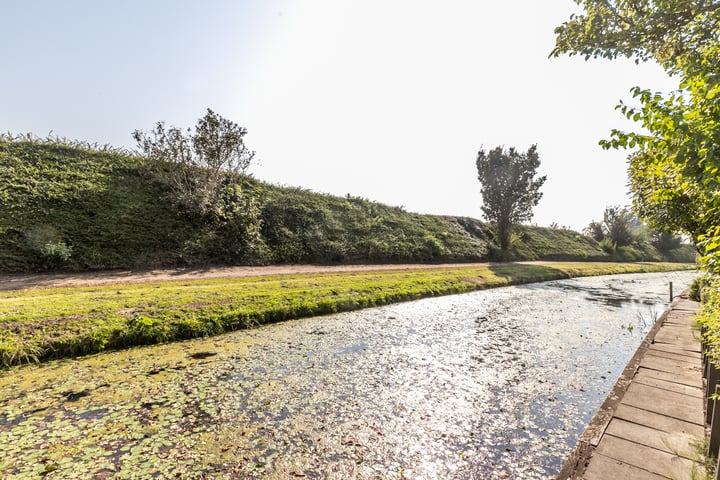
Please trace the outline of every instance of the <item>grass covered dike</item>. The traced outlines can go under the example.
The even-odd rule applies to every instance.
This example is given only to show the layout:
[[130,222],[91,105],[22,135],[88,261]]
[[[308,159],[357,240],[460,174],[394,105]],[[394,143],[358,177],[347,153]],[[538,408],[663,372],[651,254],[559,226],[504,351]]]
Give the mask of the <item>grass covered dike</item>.
[[216,335],[226,332],[286,320],[353,310],[434,296],[468,292],[488,288],[574,277],[613,274],[657,272],[690,269],[695,265],[671,263],[509,263],[476,267],[459,266],[451,268],[288,275],[133,284],[118,284],[100,287],[42,288],[0,292],[0,363],[1,367],[101,352],[105,350]]
[[51,271],[75,272],[120,269],[150,269],[216,265],[446,263],[543,260],[548,261],[659,261],[694,262],[695,250],[689,245],[662,254],[649,241],[619,248],[609,253],[593,238],[568,229],[518,225],[510,252],[501,252],[495,243],[491,225],[473,218],[419,214],[358,197],[320,194],[301,188],[273,185],[249,177],[241,188],[256,204],[260,225],[258,236],[244,235],[243,214],[237,222],[193,218],[174,204],[167,188],[152,179],[146,160],[121,151],[77,143],[0,135],[0,270],[4,272],[28,272]]

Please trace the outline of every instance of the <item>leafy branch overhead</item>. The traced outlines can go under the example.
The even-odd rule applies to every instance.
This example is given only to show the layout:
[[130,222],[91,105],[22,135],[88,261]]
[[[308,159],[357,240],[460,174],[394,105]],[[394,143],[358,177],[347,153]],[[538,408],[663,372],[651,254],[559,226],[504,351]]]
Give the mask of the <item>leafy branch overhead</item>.
[[575,0],[583,9],[583,13],[572,17],[557,29],[556,47],[551,55],[564,53],[613,59],[619,56],[633,57],[637,61],[656,60],[667,72],[679,79],[678,89],[665,95],[638,87],[633,89],[633,95],[640,105],[634,106],[621,103],[617,108],[629,119],[636,121],[644,128],[643,133],[614,130],[610,139],[600,143],[606,148],[635,148],[629,158],[630,187],[636,212],[655,229],[670,233],[683,231],[691,236],[704,256],[704,264],[711,271],[720,272],[720,153],[716,146],[720,143],[720,63],[720,0]]
[[594,58],[614,59],[620,57],[634,58],[636,62],[654,59],[673,74],[701,66],[700,58],[715,46],[720,20],[720,1],[707,0],[574,0],[583,10],[582,14],[572,15],[568,21],[556,28],[556,45],[551,54],[556,57],[561,54],[582,55],[585,59]]

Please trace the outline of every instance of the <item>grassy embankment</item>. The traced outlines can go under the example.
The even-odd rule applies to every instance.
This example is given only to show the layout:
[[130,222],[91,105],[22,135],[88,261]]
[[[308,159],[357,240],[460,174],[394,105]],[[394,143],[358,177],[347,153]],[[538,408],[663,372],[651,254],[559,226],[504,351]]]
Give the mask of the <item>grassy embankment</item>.
[[[232,223],[219,226],[190,219],[176,208],[163,186],[154,181],[148,173],[144,159],[120,152],[80,145],[30,139],[20,140],[0,137],[0,271],[22,272],[48,270],[77,271],[125,268],[149,268],[212,264],[339,263],[418,263],[481,262],[500,258],[489,226],[478,219],[418,214],[357,197],[324,195],[297,188],[273,186],[250,178],[243,191],[256,198],[261,222],[260,237],[250,249],[237,239]],[[523,226],[515,233],[512,250],[502,258],[513,260],[628,261],[693,261],[694,253],[689,245],[680,251],[662,254],[647,242],[607,254],[593,238],[570,230]]]
[[504,264],[478,267],[309,275],[283,275],[249,278],[222,279],[61,289],[43,288],[0,292],[0,365],[5,366],[54,358],[75,356],[131,346],[213,335],[228,331],[289,319],[351,310],[432,296],[464,292],[506,285],[580,276],[623,273],[668,271],[694,267],[690,265],[655,263],[552,263],[548,264]]

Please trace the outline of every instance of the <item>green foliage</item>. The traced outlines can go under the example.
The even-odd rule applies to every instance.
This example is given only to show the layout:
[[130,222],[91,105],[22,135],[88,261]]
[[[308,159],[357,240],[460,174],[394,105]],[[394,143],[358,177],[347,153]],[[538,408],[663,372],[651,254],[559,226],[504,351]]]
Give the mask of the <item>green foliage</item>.
[[68,245],[62,240],[61,236],[56,229],[48,225],[33,225],[25,231],[24,240],[25,245],[33,251],[36,255],[36,259],[45,267],[49,269],[59,268],[65,265],[72,255],[72,246]]
[[670,72],[676,72],[680,70],[691,71],[701,67],[704,52],[713,46],[717,39],[720,26],[720,3],[710,0],[643,0],[637,1],[615,0],[574,0],[584,11],[556,28],[556,46],[550,55],[557,56],[566,53],[571,55],[578,54],[587,58],[605,58],[632,57],[639,61],[654,59]]
[[259,189],[250,188],[250,181],[246,173],[252,162],[254,155],[244,144],[245,129],[208,109],[206,115],[199,120],[193,133],[189,129],[184,133],[176,127],[166,128],[160,121],[150,135],[136,130],[132,135],[147,158],[146,164],[153,180],[169,191],[169,198],[194,224],[202,226],[202,235],[187,245],[191,257],[198,253],[212,257],[216,261],[228,263],[258,263],[264,260],[265,250],[260,233],[261,211],[258,198]]
[[584,231],[589,235],[602,243],[605,241],[603,249],[607,251],[606,246],[612,245],[613,249],[647,242],[649,238],[647,227],[636,217],[628,207],[614,206],[607,206],[604,212],[602,224],[593,220]]
[[595,239],[599,239],[599,247],[617,261],[657,261],[662,260],[666,261],[689,262],[695,261],[695,253],[693,247],[683,243],[682,238],[675,235],[650,230],[626,207],[610,206],[605,209],[602,223],[593,221],[584,231]]
[[[647,248],[642,248],[650,246],[647,244],[634,244],[632,245],[617,246],[614,257],[613,258],[618,261],[624,261],[633,262],[637,261],[648,260],[648,256]],[[660,261],[660,256],[657,254],[649,258],[650,261]]]
[[606,207],[604,214],[603,221],[606,236],[618,247],[630,245],[633,241],[633,235],[630,223],[633,216],[628,208],[616,206]]
[[594,260],[607,260],[611,258],[603,252],[596,241],[575,231],[564,229],[553,229],[524,225],[518,225],[512,237],[510,250],[504,253],[497,247],[494,260],[504,259],[519,260],[575,260],[579,261]]
[[[703,337],[706,351],[715,365],[720,364],[720,278],[716,275],[711,275],[700,281],[694,286],[694,290],[698,291],[699,295],[703,302],[698,320],[705,330]],[[694,293],[697,299],[698,294]]]
[[0,192],[9,208],[0,209],[0,271],[76,270],[218,264],[310,263],[369,263],[464,262],[509,259],[610,259],[592,239],[562,228],[549,229],[518,226],[509,252],[504,252],[494,243],[491,227],[477,219],[416,214],[357,197],[322,195],[302,189],[267,185],[248,177],[224,189],[216,221],[194,220],[185,215],[169,197],[166,187],[149,178],[146,159],[108,150],[95,150],[23,137],[21,141],[0,141]]
[[697,251],[693,245],[687,244],[683,244],[679,247],[665,252],[660,251],[661,257],[664,261],[675,262],[682,262],[686,263],[691,262],[697,262],[698,258]]
[[11,271],[56,268],[83,270],[90,268],[111,268],[178,263],[178,258],[172,254],[192,232],[192,228],[180,217],[158,187],[148,182],[143,172],[142,159],[107,150],[97,151],[46,141],[17,141],[0,141],[0,193],[4,208],[0,209],[0,270]]
[[600,248],[605,252],[609,254],[614,254],[617,248],[617,245],[609,238],[603,238],[599,243]]
[[692,283],[689,289],[688,293],[688,297],[698,302],[704,300],[704,290],[710,286],[711,286],[711,282],[710,277],[703,275],[695,278]]
[[[193,133],[189,128],[184,132],[176,127],[165,128],[164,122],[158,122],[150,135],[138,130],[133,132],[133,137],[148,160],[147,164],[154,179],[164,186],[170,191],[172,201],[189,216],[196,219],[222,222],[236,210],[234,202],[228,203],[227,192],[235,186],[240,178],[244,176],[255,154],[246,148],[243,138],[248,131],[208,109],[206,115],[199,120]],[[233,192],[231,196],[237,196],[239,192]]]
[[41,253],[51,263],[63,264],[70,259],[72,251],[72,247],[67,245],[64,242],[60,241],[58,242],[45,244],[41,249]]
[[683,242],[682,237],[675,235],[671,233],[661,232],[653,232],[651,235],[651,243],[661,252],[669,252],[682,246]]
[[583,231],[584,234],[591,237],[597,241],[600,242],[605,239],[605,230],[602,223],[593,220]]
[[540,164],[539,156],[535,144],[525,153],[519,153],[513,148],[506,150],[499,146],[488,152],[482,149],[478,152],[476,163],[483,201],[482,211],[486,219],[494,224],[499,245],[502,252],[506,252],[510,249],[511,231],[514,225],[529,220],[532,216],[532,208],[537,205],[542,195],[539,190],[546,180],[545,176],[535,178]]
[[137,315],[127,319],[127,328],[125,333],[123,342],[129,345],[139,345],[159,343],[169,340],[169,325],[160,319],[152,319],[144,315]]
[[263,236],[272,253],[271,262],[304,263],[408,262],[471,261],[486,259],[488,238],[484,230],[467,231],[463,219],[409,213],[397,207],[391,207],[357,197],[339,197],[321,195],[297,188],[276,188],[266,188],[266,199],[263,209]]
[[640,106],[621,104],[617,107],[626,117],[639,123],[644,129],[643,133],[613,131],[611,139],[601,143],[607,148],[638,148],[630,157],[630,183],[635,210],[656,230],[674,232],[683,231],[690,235],[704,254],[703,260],[708,269],[720,271],[720,154],[716,147],[720,139],[720,80],[717,75],[720,55],[720,4],[714,1],[694,0],[647,0],[640,2],[582,0],[584,14],[574,17],[557,29],[557,44],[553,54],[578,53],[586,56],[614,58],[620,55],[633,56],[638,60],[657,59],[667,71],[679,79],[678,89],[665,95],[637,87],[632,91]]

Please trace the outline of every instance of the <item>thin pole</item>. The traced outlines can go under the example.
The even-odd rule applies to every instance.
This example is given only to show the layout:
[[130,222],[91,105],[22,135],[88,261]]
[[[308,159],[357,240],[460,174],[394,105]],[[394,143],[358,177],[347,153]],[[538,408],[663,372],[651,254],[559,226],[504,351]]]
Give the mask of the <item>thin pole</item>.
[[672,302],[673,298],[673,283],[671,282],[669,282],[669,288],[670,302]]

